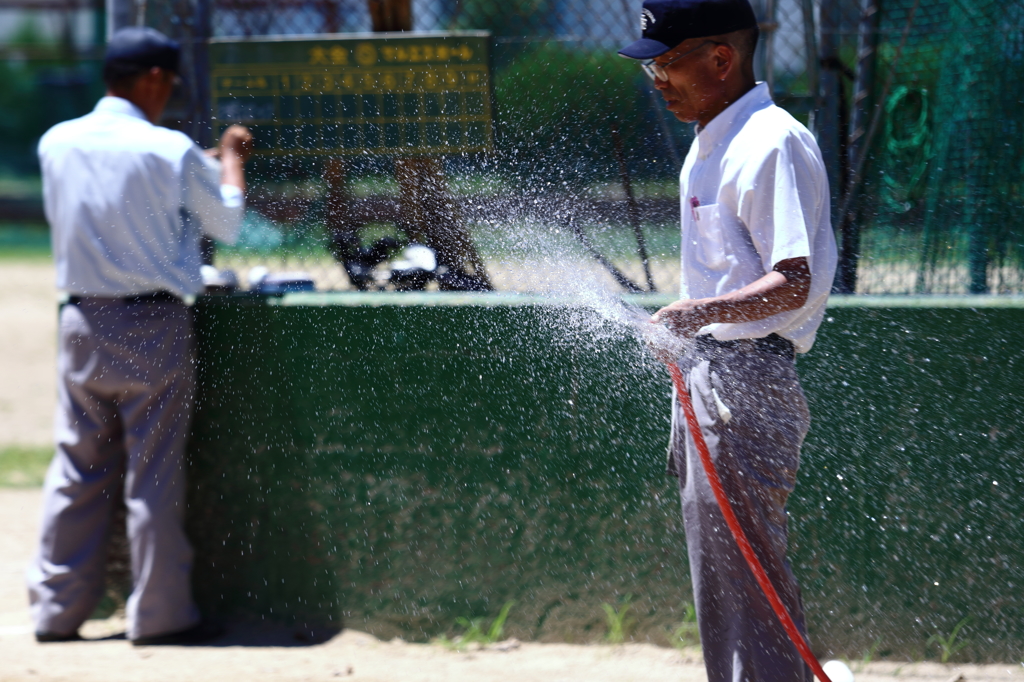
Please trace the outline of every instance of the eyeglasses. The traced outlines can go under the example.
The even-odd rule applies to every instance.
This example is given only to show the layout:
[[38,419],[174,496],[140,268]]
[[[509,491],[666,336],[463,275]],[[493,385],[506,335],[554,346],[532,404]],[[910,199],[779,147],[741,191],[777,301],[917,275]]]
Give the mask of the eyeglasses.
[[159,68],[165,78],[166,79],[170,80],[172,87],[178,87],[182,85],[183,81],[181,77],[175,72],[163,67],[153,67],[150,72]]
[[653,59],[640,63],[644,71],[652,80],[666,81],[669,79],[667,71],[667,67],[676,62],[709,44],[720,44],[713,41],[706,41],[684,53],[673,58],[667,62],[660,64],[656,63]]

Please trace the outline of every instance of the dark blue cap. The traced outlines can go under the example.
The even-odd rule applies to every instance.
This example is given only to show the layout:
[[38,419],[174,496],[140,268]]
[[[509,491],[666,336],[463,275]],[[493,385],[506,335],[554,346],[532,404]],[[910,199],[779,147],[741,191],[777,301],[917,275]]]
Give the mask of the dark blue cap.
[[155,29],[144,27],[126,27],[114,33],[107,45],[104,64],[125,67],[135,67],[141,70],[159,67],[178,74],[181,45]]
[[619,51],[620,55],[636,59],[652,59],[672,49],[687,39],[725,34],[739,30],[756,27],[757,21],[749,0],[644,0],[641,16],[642,38]]

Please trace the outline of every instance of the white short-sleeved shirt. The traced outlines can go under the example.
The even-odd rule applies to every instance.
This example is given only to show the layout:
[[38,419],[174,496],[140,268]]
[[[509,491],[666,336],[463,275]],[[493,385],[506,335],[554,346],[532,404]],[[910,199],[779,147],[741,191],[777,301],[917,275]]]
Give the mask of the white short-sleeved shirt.
[[166,290],[184,297],[202,291],[199,242],[201,232],[231,244],[238,238],[245,203],[239,188],[220,184],[220,162],[210,158],[183,133],[150,124],[141,110],[123,98],[103,97],[89,115],[53,126],[41,139],[38,150],[42,172],[45,213],[50,224],[58,289],[76,295],[117,297]]
[[734,292],[764,276],[780,261],[806,256],[813,280],[805,306],[753,322],[711,324],[700,331],[721,340],[763,337],[775,333],[793,342],[797,352],[809,351],[824,313],[837,262],[836,243],[830,220],[830,198],[826,171],[816,140],[804,126],[772,102],[767,85],[761,82],[699,130],[682,167],[680,182],[682,211],[681,297],[695,300]]

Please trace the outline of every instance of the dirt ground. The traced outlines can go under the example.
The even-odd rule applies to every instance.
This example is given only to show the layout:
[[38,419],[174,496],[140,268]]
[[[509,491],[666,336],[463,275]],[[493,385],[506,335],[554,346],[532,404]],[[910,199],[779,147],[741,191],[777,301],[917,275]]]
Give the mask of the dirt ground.
[[[619,646],[507,643],[500,650],[452,651],[439,646],[380,641],[364,633],[348,630],[322,644],[305,644],[294,639],[292,631],[233,625],[226,637],[213,646],[133,648],[124,638],[123,618],[89,621],[81,630],[88,642],[39,645],[33,640],[23,575],[32,553],[37,532],[40,497],[39,489],[0,489],[0,682],[62,680],[118,682],[162,680],[317,680],[342,679],[405,682],[426,681],[477,682],[481,680],[554,682],[571,681],[705,681],[704,671],[696,655],[639,643]],[[0,262],[0,432],[0,448],[12,444],[42,446],[49,444],[54,401],[55,297],[52,266],[46,262]],[[877,662],[854,667],[857,682],[879,682],[893,680],[949,681],[1024,680],[1024,668],[1019,663],[993,666],[946,666],[934,663]]]
[[0,260],[0,447],[12,445],[45,446],[51,442],[55,402],[56,312],[57,308],[54,269],[49,260],[35,259],[26,262]]
[[[440,646],[380,641],[365,633],[346,631],[323,644],[305,645],[295,640],[290,631],[236,626],[215,646],[134,648],[123,639],[124,621],[119,617],[88,622],[81,631],[87,642],[39,645],[34,641],[22,579],[34,546],[41,491],[0,489],[0,519],[5,519],[0,541],[0,682],[15,681],[142,682],[172,680],[258,680],[262,682],[345,679],[386,682],[477,682],[481,681],[607,682],[704,682],[703,667],[694,655],[644,644],[608,645],[523,644],[503,643],[507,650],[451,651]],[[878,682],[900,680],[944,682],[959,679],[969,681],[1024,680],[1024,668],[1018,665],[978,666],[946,666],[934,663],[902,663],[878,662],[857,669],[856,682]]]

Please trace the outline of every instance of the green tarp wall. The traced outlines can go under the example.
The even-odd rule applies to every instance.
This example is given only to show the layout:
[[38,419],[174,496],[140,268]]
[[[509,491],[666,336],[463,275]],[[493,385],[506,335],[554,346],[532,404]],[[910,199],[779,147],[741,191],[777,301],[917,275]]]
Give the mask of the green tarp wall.
[[[620,604],[631,594],[635,637],[665,644],[691,596],[676,484],[663,473],[669,409],[669,379],[634,340],[584,307],[523,296],[431,294],[292,294],[278,299],[206,297],[197,302],[202,384],[191,450],[189,526],[197,551],[194,583],[203,610],[231,617],[261,617],[313,627],[347,627],[416,640],[457,633],[456,617],[493,617],[507,600],[516,600],[505,631],[526,640],[593,642],[605,633],[602,603]],[[937,656],[929,636],[948,633],[966,617],[964,659],[1020,660],[1024,646],[1024,475],[1021,471],[1024,361],[1024,301],[992,298],[882,299],[836,297],[812,352],[798,361],[814,419],[791,508],[792,562],[803,585],[814,646],[819,652],[859,657],[877,642],[876,654],[912,657]]]

